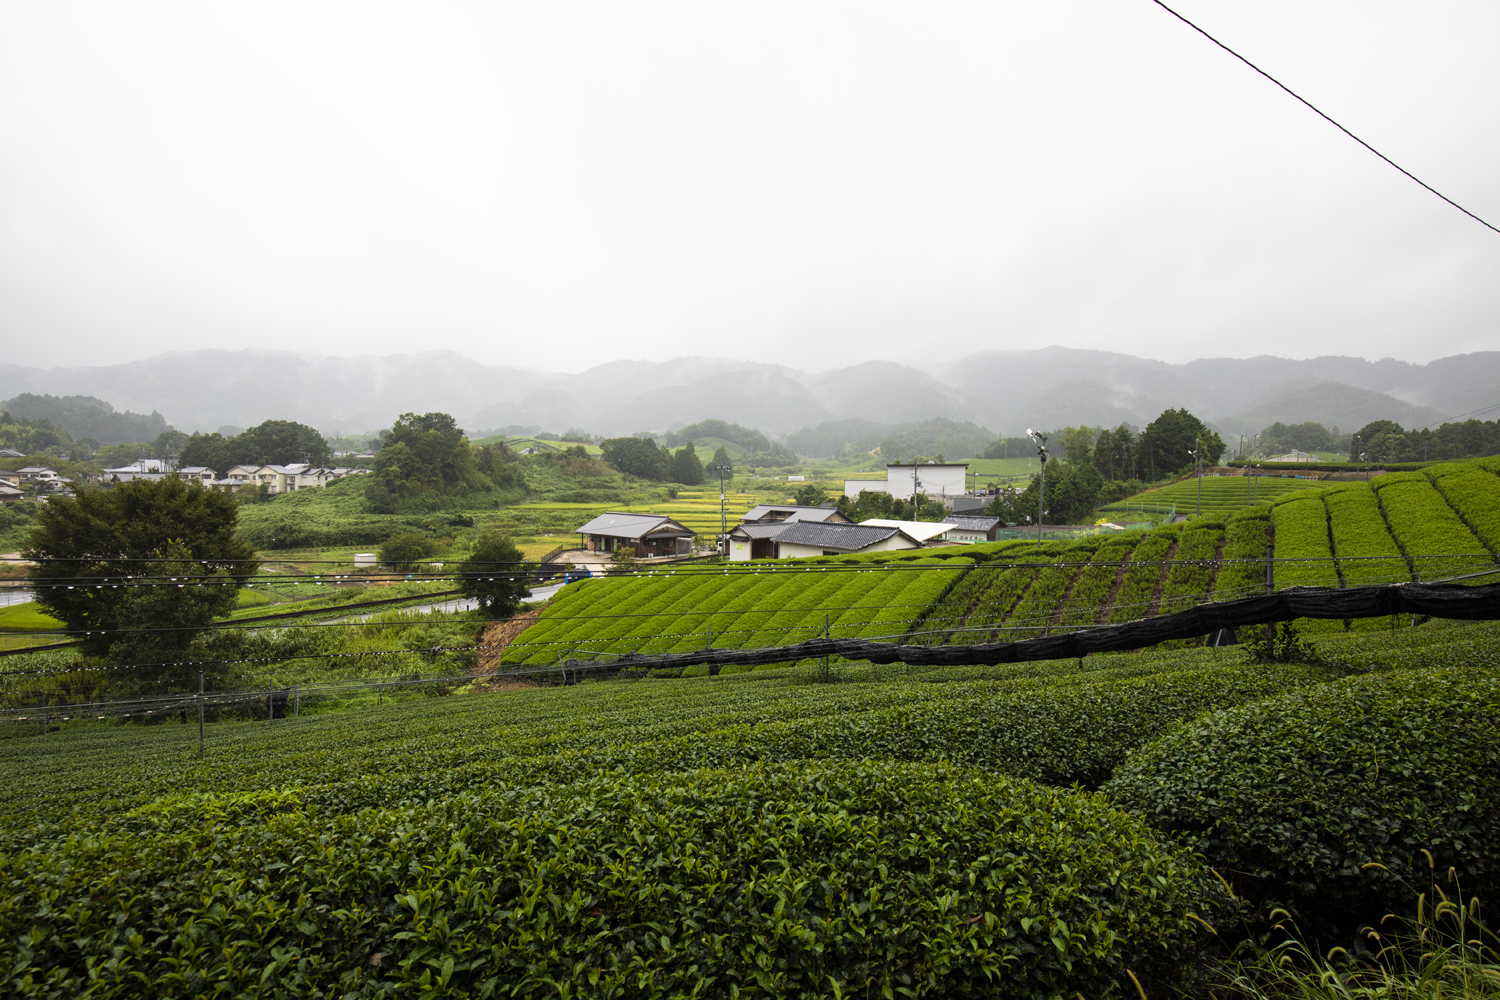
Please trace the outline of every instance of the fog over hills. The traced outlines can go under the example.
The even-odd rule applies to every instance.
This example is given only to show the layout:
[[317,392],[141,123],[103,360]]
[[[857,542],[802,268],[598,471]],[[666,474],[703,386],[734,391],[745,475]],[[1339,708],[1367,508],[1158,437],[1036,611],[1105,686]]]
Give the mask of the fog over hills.
[[1053,347],[1027,351],[981,351],[942,361],[927,371],[876,359],[814,374],[788,366],[719,358],[686,357],[660,362],[611,360],[576,374],[553,374],[483,365],[455,352],[439,351],[380,357],[338,357],[263,350],[206,350],[165,354],[121,365],[42,369],[0,364],[0,400],[22,392],[95,395],[122,409],[161,413],[178,429],[207,431],[279,418],[305,422],[331,434],[384,428],[401,412],[439,410],[454,414],[471,433],[512,425],[536,425],[557,432],[573,426],[604,435],[664,431],[713,416],[782,436],[825,421],[857,418],[892,423],[938,417],[973,421],[999,433],[1082,424],[1144,424],[1168,407],[1186,407],[1227,434],[1255,433],[1271,422],[1312,420],[1350,430],[1380,417],[1419,427],[1500,402],[1500,352],[1480,352],[1416,364],[1389,359],[1372,362],[1355,357],[1212,359],[1172,364],[1115,353]]

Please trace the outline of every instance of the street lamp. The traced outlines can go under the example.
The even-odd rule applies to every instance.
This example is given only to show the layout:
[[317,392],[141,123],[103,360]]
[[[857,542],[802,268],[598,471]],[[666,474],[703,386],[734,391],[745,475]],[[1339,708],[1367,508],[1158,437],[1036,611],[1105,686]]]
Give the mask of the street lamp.
[[1195,458],[1195,472],[1197,479],[1197,503],[1195,517],[1201,517],[1201,490],[1202,486],[1201,459],[1200,455],[1201,447],[1201,442],[1195,437],[1195,449],[1191,449],[1187,452]]
[[721,533],[719,539],[719,546],[721,555],[728,556],[726,501],[724,482],[726,474],[732,475],[732,466],[720,464],[713,464],[708,467],[706,471],[717,474],[719,478],[719,494],[721,513]]
[[1041,463],[1041,470],[1039,486],[1038,522],[1038,543],[1040,547],[1042,540],[1042,526],[1045,509],[1044,501],[1045,495],[1045,468],[1048,457],[1048,452],[1046,446],[1048,436],[1028,428],[1027,433],[1038,446],[1037,453]]

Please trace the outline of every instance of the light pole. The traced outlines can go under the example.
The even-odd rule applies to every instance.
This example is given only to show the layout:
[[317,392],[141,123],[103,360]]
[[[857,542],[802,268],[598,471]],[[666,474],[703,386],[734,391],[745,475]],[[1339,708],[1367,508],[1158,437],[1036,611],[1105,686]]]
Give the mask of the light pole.
[[1197,500],[1195,517],[1201,517],[1201,459],[1200,455],[1201,447],[1201,442],[1195,437],[1195,449],[1189,450],[1189,454],[1193,456],[1195,460],[1195,473],[1197,480]]
[[721,554],[727,557],[727,520],[725,503],[726,499],[724,484],[726,474],[732,474],[732,466],[715,464],[708,467],[707,471],[718,474],[719,480],[719,493],[721,516],[721,533],[719,537],[719,547]]
[[1042,526],[1045,509],[1045,468],[1048,456],[1046,445],[1047,435],[1038,433],[1028,427],[1027,433],[1038,445],[1037,453],[1040,459],[1041,465],[1039,488],[1038,523],[1038,546],[1042,544]]

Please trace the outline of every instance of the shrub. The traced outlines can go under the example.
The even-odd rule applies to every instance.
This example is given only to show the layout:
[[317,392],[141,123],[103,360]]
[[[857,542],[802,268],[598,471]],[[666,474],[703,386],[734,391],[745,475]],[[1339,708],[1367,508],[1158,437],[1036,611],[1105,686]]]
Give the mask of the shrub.
[[1296,903],[1325,919],[1379,916],[1373,908],[1399,906],[1411,896],[1408,885],[1428,882],[1429,861],[1442,876],[1451,865],[1466,890],[1482,895],[1495,886],[1500,868],[1500,732],[1494,724],[1500,677],[1485,669],[1438,668],[1396,671],[1341,680],[1216,713],[1139,750],[1119,768],[1103,790],[1125,808],[1184,841],[1221,872],[1251,880],[1240,888],[1250,895]]
[[67,839],[0,860],[10,891],[0,903],[9,995],[134,995],[147,982],[160,994],[250,995],[271,986],[283,995],[553,995],[555,983],[574,982],[590,996],[719,996],[936,995],[951,997],[1121,996],[1133,988],[1128,975],[1170,984],[1192,965],[1227,894],[1195,860],[1096,796],[946,767],[865,762],[642,776],[612,773],[553,788],[500,786],[351,814],[318,810],[296,790],[174,797],[137,812],[132,829]]
[[392,536],[380,545],[378,551],[381,563],[398,569],[411,570],[416,568],[420,561],[429,557],[437,551],[435,540],[428,536],[417,532],[404,532]]

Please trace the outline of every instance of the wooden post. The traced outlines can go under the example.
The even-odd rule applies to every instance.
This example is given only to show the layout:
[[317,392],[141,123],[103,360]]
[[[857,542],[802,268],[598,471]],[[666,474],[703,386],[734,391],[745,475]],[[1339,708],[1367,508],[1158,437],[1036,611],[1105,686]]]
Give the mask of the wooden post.
[[43,736],[47,735],[49,725],[48,716],[48,693],[44,688],[43,697],[43,704],[42,708]]
[[294,703],[294,720],[298,718],[300,713],[300,688],[295,686],[294,687],[293,691]]
[[200,670],[200,683],[198,695],[198,706],[200,745],[200,756],[204,751],[204,672]]

